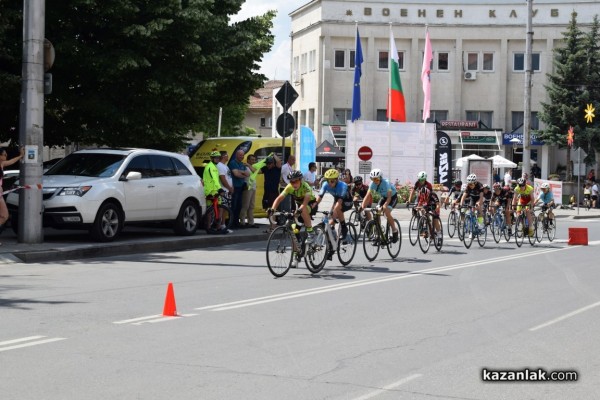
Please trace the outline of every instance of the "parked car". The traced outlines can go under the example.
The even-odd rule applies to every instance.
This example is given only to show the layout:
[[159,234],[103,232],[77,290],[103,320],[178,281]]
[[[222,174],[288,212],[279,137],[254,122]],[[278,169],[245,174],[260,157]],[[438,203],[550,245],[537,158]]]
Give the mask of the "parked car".
[[[201,223],[206,206],[203,186],[188,157],[168,152],[144,149],[89,149],[75,152],[62,159],[43,175],[43,226],[61,229],[87,229],[95,240],[105,242],[115,240],[125,225],[153,222],[170,222],[178,235],[193,235]],[[14,229],[18,229],[18,218],[19,192],[9,193],[6,201]]]

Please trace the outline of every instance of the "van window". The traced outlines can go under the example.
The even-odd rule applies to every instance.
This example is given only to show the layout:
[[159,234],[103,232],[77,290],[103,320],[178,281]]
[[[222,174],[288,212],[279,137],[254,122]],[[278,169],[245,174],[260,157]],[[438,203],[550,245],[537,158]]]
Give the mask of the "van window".
[[[257,161],[259,161],[267,157],[269,154],[274,153],[278,156],[277,157],[284,161],[285,157],[282,157],[281,153],[282,147],[280,146],[276,146],[278,147],[264,147],[259,149],[258,148],[256,152],[253,153],[257,156]],[[286,156],[289,151],[289,147],[286,146]]]

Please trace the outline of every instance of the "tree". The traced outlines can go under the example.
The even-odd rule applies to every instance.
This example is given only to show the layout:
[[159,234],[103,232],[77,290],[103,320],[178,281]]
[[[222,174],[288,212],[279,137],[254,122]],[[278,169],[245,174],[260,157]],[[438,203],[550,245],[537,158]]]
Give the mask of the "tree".
[[547,74],[549,84],[545,86],[550,103],[541,102],[542,108],[539,117],[545,124],[545,128],[539,131],[539,136],[544,142],[567,148],[567,180],[571,180],[573,175],[571,163],[571,149],[566,144],[566,133],[570,126],[574,126],[575,138],[575,146],[579,148],[584,141],[581,134],[584,128],[583,111],[584,90],[582,90],[586,82],[586,52],[583,46],[584,35],[577,25],[577,14],[573,11],[566,32],[563,32],[564,46],[555,48],[554,69],[554,74]]
[[[244,0],[66,0],[46,4],[46,37],[52,41],[56,50],[56,61],[52,70],[54,87],[52,94],[45,98],[45,143],[51,145],[72,142],[113,146],[147,147],[174,150],[181,149],[191,131],[216,132],[219,106],[227,110],[223,123],[223,131],[233,131],[241,124],[249,97],[267,79],[258,72],[258,62],[273,44],[272,28],[273,12],[232,24],[229,17],[239,11]],[[11,43],[18,43],[19,57],[12,51],[11,71],[20,71],[22,29],[20,20],[12,24],[10,29]],[[10,1],[0,0],[1,10],[11,7]],[[18,105],[18,96],[10,100]],[[4,126],[0,135],[8,134]]]
[[[585,96],[585,104],[593,104],[597,110],[600,109],[600,22],[597,15],[595,15],[592,25],[588,33],[584,37],[583,46],[587,54],[586,66],[587,70],[585,82],[586,91]],[[600,159],[600,123],[597,118],[590,125],[586,122],[583,131],[583,135],[588,143],[586,150],[587,155],[585,160],[588,165],[592,164]]]

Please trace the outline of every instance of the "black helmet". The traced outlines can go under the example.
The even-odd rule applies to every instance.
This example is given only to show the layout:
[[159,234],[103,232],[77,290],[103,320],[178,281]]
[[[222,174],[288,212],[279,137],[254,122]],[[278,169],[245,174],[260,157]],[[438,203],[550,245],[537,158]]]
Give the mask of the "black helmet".
[[460,180],[455,180],[453,184],[456,185],[462,185],[462,181],[459,179]]
[[272,156],[268,156],[266,159],[266,164],[269,164],[274,163],[274,158]]
[[353,180],[354,184],[362,184],[363,182],[363,178],[360,176],[355,176]]
[[287,176],[288,180],[302,179],[303,177],[303,175],[301,171],[299,170],[292,170]]

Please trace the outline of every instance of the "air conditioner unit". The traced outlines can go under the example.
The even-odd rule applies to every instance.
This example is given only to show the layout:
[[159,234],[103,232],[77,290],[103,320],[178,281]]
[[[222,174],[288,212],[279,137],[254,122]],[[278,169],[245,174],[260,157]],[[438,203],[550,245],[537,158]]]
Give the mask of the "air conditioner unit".
[[467,80],[476,80],[476,72],[474,71],[468,71],[464,73],[464,79]]

